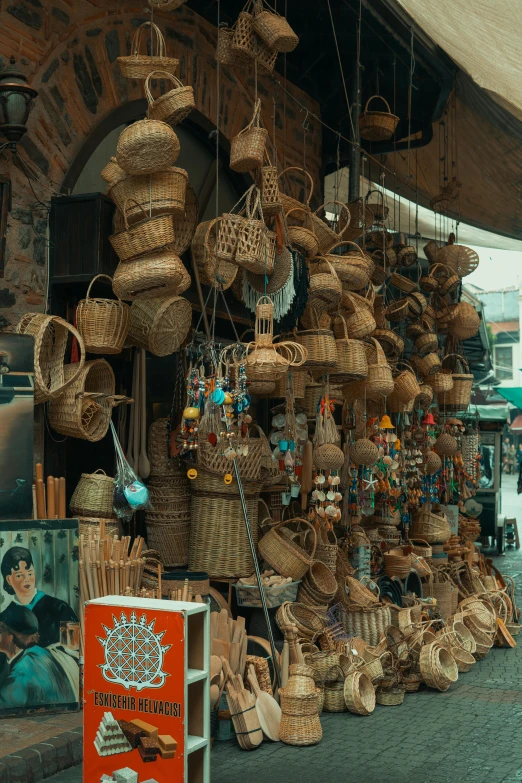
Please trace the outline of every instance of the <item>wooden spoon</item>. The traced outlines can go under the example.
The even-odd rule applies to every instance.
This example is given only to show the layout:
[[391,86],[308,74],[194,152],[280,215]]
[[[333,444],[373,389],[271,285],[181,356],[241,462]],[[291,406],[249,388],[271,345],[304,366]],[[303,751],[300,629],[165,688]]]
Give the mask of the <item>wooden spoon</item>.
[[147,411],[146,388],[146,354],[145,349],[140,349],[140,367],[141,371],[140,378],[140,408],[141,406],[140,416],[141,438],[139,460],[138,464],[139,474],[142,479],[147,479],[150,474],[150,462],[147,455]]
[[255,674],[255,668],[250,664],[248,678],[256,697],[256,710],[262,730],[266,737],[273,741],[279,741],[279,729],[282,713],[281,708],[270,694],[261,690]]

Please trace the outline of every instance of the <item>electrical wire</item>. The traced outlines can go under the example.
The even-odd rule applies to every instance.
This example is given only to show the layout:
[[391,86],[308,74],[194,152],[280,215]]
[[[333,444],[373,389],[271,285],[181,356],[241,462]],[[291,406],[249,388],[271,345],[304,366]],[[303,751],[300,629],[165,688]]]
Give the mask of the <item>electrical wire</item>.
[[357,138],[352,116],[352,108],[349,100],[342,61],[337,36],[330,3],[330,0],[327,0],[328,7],[334,39],[340,71],[346,103],[353,139]]

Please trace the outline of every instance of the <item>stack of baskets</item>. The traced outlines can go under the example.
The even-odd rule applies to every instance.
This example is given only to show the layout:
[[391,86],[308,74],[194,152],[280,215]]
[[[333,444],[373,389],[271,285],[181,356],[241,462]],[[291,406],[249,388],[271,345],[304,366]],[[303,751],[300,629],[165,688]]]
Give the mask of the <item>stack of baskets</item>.
[[337,590],[337,583],[334,575],[328,566],[322,562],[317,560],[311,564],[309,569],[303,578],[298,590],[297,598],[298,602],[309,605],[324,606],[328,606],[334,597]]
[[322,729],[319,717],[319,691],[314,680],[314,671],[309,665],[297,664],[289,667],[289,678],[286,686],[279,689],[280,702],[282,714],[279,730],[280,740],[286,744],[304,746],[316,744],[322,739]]
[[114,479],[106,475],[104,471],[100,469],[91,474],[82,474],[80,479],[73,493],[70,503],[70,512],[79,518],[79,534],[87,533],[89,527],[94,527],[98,529],[103,525],[108,536],[120,535],[120,528],[118,520],[114,513],[113,507]]
[[186,471],[178,460],[169,456],[169,436],[167,419],[159,419],[149,428],[148,451],[151,467],[149,486],[150,508],[146,513],[147,542],[149,547],[160,552],[165,566],[169,568],[186,566],[188,562],[191,513],[190,509],[191,497]]

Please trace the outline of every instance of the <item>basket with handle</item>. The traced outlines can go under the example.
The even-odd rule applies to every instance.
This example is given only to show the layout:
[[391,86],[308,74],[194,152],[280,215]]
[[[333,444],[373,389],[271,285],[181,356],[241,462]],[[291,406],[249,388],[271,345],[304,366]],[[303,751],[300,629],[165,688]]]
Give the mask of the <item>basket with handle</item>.
[[[250,428],[257,433],[258,437],[248,439],[248,455],[237,455],[238,465],[240,469],[242,480],[247,481],[259,481],[266,478],[271,462],[271,450],[263,430],[258,425],[254,424]],[[208,441],[201,443],[198,452],[198,462],[206,470],[221,476],[230,471],[231,463],[229,459],[221,453],[221,449],[213,447]]]
[[218,39],[216,51],[216,59],[220,64],[229,66],[233,68],[241,64],[243,58],[233,50],[234,29],[224,25],[218,29]]
[[164,356],[172,354],[178,350],[187,336],[191,327],[192,317],[192,309],[189,302],[182,297],[166,295],[144,300],[135,300],[132,305],[128,336],[130,344],[148,350],[156,356]]
[[255,32],[253,26],[254,18],[250,11],[253,5],[250,1],[245,8],[240,14],[234,26],[231,47],[232,53],[241,61],[254,60],[259,68],[270,73],[273,71],[277,57],[277,51],[271,49],[259,35]]
[[301,206],[290,208],[285,214],[285,218],[287,222],[290,215],[300,215],[295,224],[288,222],[287,226],[287,232],[289,244],[301,252],[308,260],[316,257],[318,252],[318,241],[315,234],[310,212],[305,209]]
[[247,191],[245,202],[245,209],[246,215],[239,227],[236,250],[234,260],[237,265],[255,274],[262,274],[271,275],[274,270],[276,247],[276,236],[274,232],[268,230],[263,219],[260,194],[259,190],[254,186]]
[[[260,540],[258,547],[261,557],[279,574],[286,577],[291,577],[295,581],[301,580],[314,560],[317,542],[317,536],[314,527],[304,519],[294,519],[282,522],[271,528]],[[310,553],[297,543],[287,529],[290,524],[295,522],[306,524],[313,534],[313,541]]]
[[[389,209],[385,202],[385,193],[381,190],[373,189],[368,191],[365,197],[365,201],[368,208],[372,211],[373,217],[373,222],[376,224],[380,224],[385,222],[389,214]],[[369,201],[369,199],[372,194],[377,194],[377,201]]]
[[[125,229],[110,236],[109,239],[113,248],[121,261],[127,261],[151,253],[168,245],[174,241],[174,227],[171,215],[158,215],[149,219],[142,205],[132,199],[127,199],[125,203],[123,213]],[[142,212],[143,218],[140,222],[129,227],[127,212],[129,205],[133,201]]]
[[339,229],[342,233],[343,239],[348,240],[356,240],[369,230],[373,223],[373,212],[366,204],[363,198],[360,198],[347,203],[350,214],[350,220],[349,225],[344,226],[344,214],[341,214],[339,223],[340,223]]
[[299,43],[299,38],[293,30],[284,16],[279,15],[267,2],[260,2],[254,4],[254,12],[253,29],[265,43],[269,48],[277,52],[282,52],[287,53],[293,51]]
[[305,200],[303,203],[294,197],[286,194],[280,185],[280,196],[285,213],[292,209],[301,209],[303,216],[302,220],[304,221],[304,216],[311,213],[310,204],[314,189],[314,182],[312,177],[306,169],[300,167],[292,166],[284,169],[278,176],[279,182],[289,172],[294,171],[299,172],[304,175],[305,186],[304,184]]
[[189,274],[179,257],[172,251],[166,249],[157,253],[120,263],[115,271],[113,281],[113,290],[118,297],[125,300],[148,299],[167,294],[178,295],[190,288],[191,279]]
[[327,530],[322,526],[318,534],[318,538],[316,550],[316,559],[324,563],[332,572],[335,576],[337,565],[337,552],[338,548],[337,543],[337,539],[333,530]]
[[77,307],[77,323],[78,329],[84,340],[86,351],[97,354],[116,354],[121,352],[129,329],[130,309],[120,298],[116,300],[103,298],[91,298],[90,293],[94,282],[102,277],[113,283],[109,276],[101,274],[94,277],[90,282],[85,299],[81,300]]
[[344,333],[344,337],[335,340],[336,352],[336,364],[330,375],[330,381],[333,383],[339,383],[343,384],[349,381],[356,381],[363,380],[368,375],[368,362],[363,344],[357,340],[349,339],[348,333],[344,319],[341,319]]
[[[376,322],[370,307],[366,306],[356,294],[345,291],[342,296],[341,303],[341,310],[340,315],[344,318],[348,335],[352,339],[360,339],[369,335],[376,329]],[[334,321],[334,327],[337,322],[337,317]]]
[[[460,354],[447,354],[442,361],[442,369],[452,369],[452,377],[453,385],[451,389],[438,395],[438,402],[439,406],[449,412],[461,412],[466,410],[469,406],[474,376],[469,371],[469,366],[467,360]],[[452,368],[448,367],[452,358],[454,359]],[[458,370],[462,368],[464,372]]]
[[368,372],[366,377],[362,383],[368,400],[379,401],[382,397],[386,397],[394,391],[394,383],[391,369],[381,346],[375,338],[370,338],[374,350],[367,353],[368,361]]
[[[123,76],[130,79],[146,79],[149,74],[157,68],[173,74],[177,73],[180,60],[166,56],[166,49],[164,37],[157,25],[149,20],[139,26],[132,40],[130,55],[116,57]],[[140,54],[142,34],[148,26],[151,33],[151,55],[144,55]]]
[[437,352],[431,352],[423,355],[417,354],[412,354],[410,358],[410,362],[417,372],[424,377],[425,381],[431,385],[430,378],[439,373],[441,369],[441,361]]
[[[311,214],[314,232],[318,241],[318,253],[322,255],[326,254],[342,240],[344,234],[348,229],[350,221],[350,211],[343,202],[332,200],[322,205]],[[336,225],[337,231],[333,228],[317,214],[322,210],[331,205],[340,207],[337,217]]]
[[150,174],[131,176],[125,175],[110,186],[108,193],[117,206],[122,215],[127,201],[127,219],[129,226],[144,219],[144,215],[149,218],[158,215],[174,214],[178,217],[184,216],[185,211],[188,177],[186,170],[172,166],[164,170]]
[[[342,241],[335,244],[325,256],[326,260],[331,263],[343,285],[343,289],[358,291],[367,286],[370,282],[373,273],[374,265],[370,256],[364,252],[360,246],[353,242],[349,241]],[[332,253],[336,248],[345,247],[350,244],[356,249],[340,254]]]
[[258,172],[258,185],[261,195],[261,206],[263,215],[267,217],[282,213],[283,206],[281,201],[279,189],[278,170],[276,165],[273,166],[268,153],[265,147],[264,157],[264,161]]
[[436,513],[432,511],[431,504],[427,503],[418,511],[414,514],[412,526],[409,532],[412,538],[421,539],[425,541],[429,544],[440,543],[445,543],[451,536],[451,532],[447,517],[443,512]]
[[[369,141],[385,141],[390,139],[394,134],[400,119],[391,112],[388,102],[381,95],[373,95],[367,101],[364,110],[359,116],[359,130],[362,138]],[[386,107],[386,111],[369,110],[370,103],[376,99],[380,100]]]
[[253,118],[250,123],[231,140],[230,161],[230,168],[234,171],[241,173],[246,173],[262,166],[264,157],[266,141],[268,136],[268,131],[260,126],[261,103],[258,99],[254,108]]
[[323,708],[324,712],[331,712],[336,713],[343,712],[347,710],[344,697],[344,687],[345,677],[343,669],[337,664],[329,668],[325,676],[324,689],[324,699]]
[[317,327],[294,333],[294,339],[307,350],[307,356],[304,366],[314,368],[324,368],[333,369],[336,365],[336,343],[332,332],[328,329],[318,328],[318,316],[313,307],[310,311],[312,321]]
[[116,156],[118,165],[129,175],[151,174],[167,168],[175,163],[180,153],[180,143],[176,134],[169,124],[161,121],[150,119],[143,119],[135,122],[124,129],[120,135],[117,144]]
[[439,370],[438,372],[430,374],[425,380],[425,384],[429,385],[432,388],[433,392],[439,394],[447,392],[451,390],[453,386],[453,377],[451,372],[446,370]]
[[310,265],[310,282],[309,289],[308,304],[318,313],[335,310],[339,306],[342,296],[342,285],[332,265],[326,260],[321,258]]
[[201,283],[226,290],[231,287],[238,273],[238,267],[230,258],[234,259],[234,253],[230,253],[231,246],[235,249],[237,242],[237,233],[234,229],[234,237],[233,242],[225,242],[225,234],[221,236],[220,248],[224,246],[227,250],[226,257],[216,251],[218,228],[222,225],[221,220],[214,219],[200,223],[197,227],[191,242],[191,252],[192,262],[197,265]]
[[113,505],[114,485],[114,479],[107,476],[103,470],[99,469],[91,474],[82,473],[81,477],[71,497],[70,506],[71,514],[83,517],[87,517],[111,519],[114,517]]
[[[149,110],[148,114],[151,119],[164,121],[171,125],[175,125],[183,121],[191,112],[195,107],[195,103],[193,89],[191,86],[184,86],[177,76],[165,71],[153,71],[147,77],[145,83],[145,96],[149,105]],[[165,79],[174,84],[174,88],[165,93],[155,100],[152,94],[150,81],[159,78]]]
[[408,363],[404,362],[398,362],[397,365],[401,364],[407,368],[394,377],[394,394],[402,403],[406,404],[416,399],[416,398],[420,392],[420,387],[416,377]]
[[[26,313],[20,320],[16,327],[16,333],[31,335],[34,339],[34,404],[47,402],[61,396],[70,384],[75,382],[84,367],[85,359],[85,348],[82,336],[71,324],[57,316],[47,315],[40,313]],[[66,372],[64,363],[68,340],[71,335],[77,339],[80,353],[80,361],[72,366],[72,369]]]

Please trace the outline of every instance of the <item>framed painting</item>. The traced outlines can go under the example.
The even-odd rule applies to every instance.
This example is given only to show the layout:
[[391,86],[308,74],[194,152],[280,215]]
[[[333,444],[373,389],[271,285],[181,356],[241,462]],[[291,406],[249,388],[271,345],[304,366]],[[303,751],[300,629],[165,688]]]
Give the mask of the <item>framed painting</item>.
[[80,643],[79,602],[78,520],[60,520],[0,521],[0,717],[47,711],[53,712],[79,709],[79,665]]
[[7,333],[0,333],[0,519],[31,519],[33,514],[32,486],[33,478],[34,402],[34,341],[32,336]]

